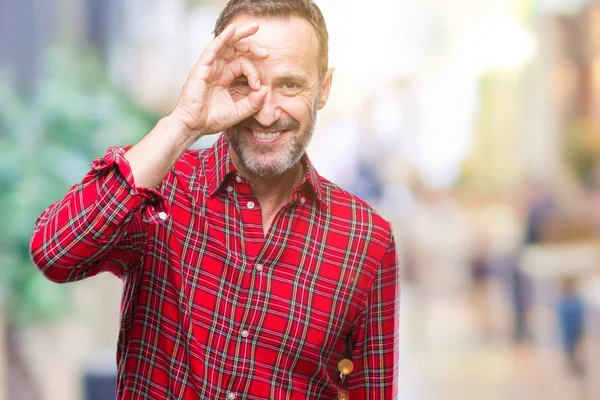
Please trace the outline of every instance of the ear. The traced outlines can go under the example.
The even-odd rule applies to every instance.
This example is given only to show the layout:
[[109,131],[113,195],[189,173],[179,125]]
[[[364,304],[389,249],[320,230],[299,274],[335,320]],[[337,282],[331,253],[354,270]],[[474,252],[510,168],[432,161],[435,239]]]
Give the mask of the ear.
[[317,109],[320,110],[325,107],[328,100],[332,83],[332,79],[334,70],[334,68],[329,68],[327,72],[325,77],[321,83],[320,92],[320,97],[318,102]]

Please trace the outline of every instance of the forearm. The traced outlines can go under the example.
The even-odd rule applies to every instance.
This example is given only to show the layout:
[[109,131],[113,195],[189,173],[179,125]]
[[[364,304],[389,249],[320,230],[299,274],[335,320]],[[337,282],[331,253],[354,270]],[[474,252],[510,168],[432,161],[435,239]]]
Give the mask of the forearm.
[[119,271],[104,263],[110,252],[119,253],[124,262],[139,260],[139,256],[145,232],[144,221],[151,222],[159,220],[159,213],[164,202],[158,202],[163,197],[158,190],[135,187],[129,165],[124,157],[125,148],[110,148],[103,158],[96,159],[92,164],[92,170],[60,200],[47,208],[36,221],[30,244],[31,257],[34,264],[48,278],[57,282],[66,282],[84,278],[105,270],[120,275],[125,273],[125,263]]
[[357,326],[356,333],[354,337],[355,347],[352,357],[355,364],[355,372],[349,375],[348,387],[351,399],[397,399],[397,384],[398,380],[397,371],[399,352],[398,346],[399,312],[399,270],[395,250],[395,243],[391,235],[386,253],[373,283],[366,303],[366,307]]
[[160,184],[173,166],[188,148],[198,139],[199,135],[191,131],[175,117],[171,115],[160,120],[154,128],[138,143],[126,152],[125,157],[129,162],[133,176],[136,187],[153,188]]

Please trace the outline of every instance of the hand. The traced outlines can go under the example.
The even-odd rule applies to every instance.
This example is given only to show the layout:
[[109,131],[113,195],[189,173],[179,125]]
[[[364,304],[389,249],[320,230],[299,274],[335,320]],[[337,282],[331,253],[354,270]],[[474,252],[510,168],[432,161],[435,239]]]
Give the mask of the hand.
[[[267,92],[266,87],[261,86],[258,71],[252,61],[268,58],[268,52],[255,43],[246,38],[257,32],[259,28],[258,23],[239,28],[231,24],[220,34],[216,37],[204,51],[190,73],[171,116],[175,118],[185,127],[189,134],[197,138],[210,134],[218,133],[242,121],[258,111],[262,105]],[[241,99],[236,96],[237,101],[233,100],[228,89],[233,82],[242,75],[246,76],[248,88]]]

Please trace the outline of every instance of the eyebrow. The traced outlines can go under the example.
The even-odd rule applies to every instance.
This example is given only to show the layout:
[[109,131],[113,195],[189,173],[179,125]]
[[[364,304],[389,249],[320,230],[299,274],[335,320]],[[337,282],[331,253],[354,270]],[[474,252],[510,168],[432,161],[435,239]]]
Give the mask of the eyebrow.
[[306,84],[310,83],[308,79],[304,74],[291,71],[287,71],[282,75],[278,76],[272,80],[278,83],[283,82],[291,81]]

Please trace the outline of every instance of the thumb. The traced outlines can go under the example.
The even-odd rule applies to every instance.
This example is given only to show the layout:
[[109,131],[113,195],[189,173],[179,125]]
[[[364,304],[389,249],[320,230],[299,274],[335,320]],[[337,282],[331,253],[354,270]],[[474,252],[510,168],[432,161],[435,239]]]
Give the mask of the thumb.
[[245,119],[258,112],[261,108],[264,102],[267,92],[267,88],[263,85],[260,89],[256,91],[252,91],[248,96],[241,100],[235,103],[236,105],[238,118],[241,120]]

